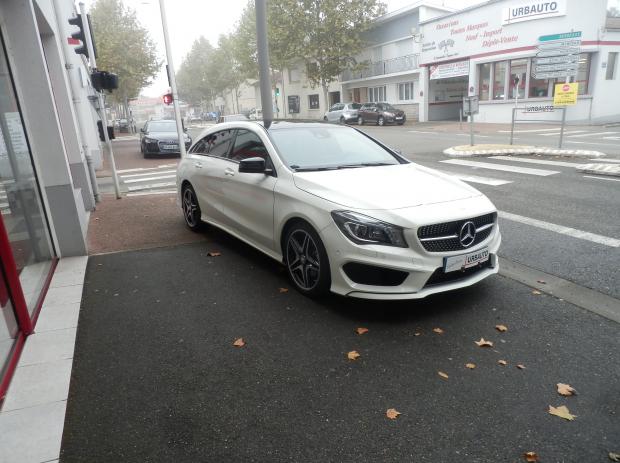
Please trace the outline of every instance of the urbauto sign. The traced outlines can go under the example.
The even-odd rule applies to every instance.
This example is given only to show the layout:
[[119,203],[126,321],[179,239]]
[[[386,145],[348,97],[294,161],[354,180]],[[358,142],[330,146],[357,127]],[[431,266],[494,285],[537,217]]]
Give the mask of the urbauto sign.
[[566,5],[565,0],[554,0],[552,1],[534,1],[522,2],[518,4],[511,5],[503,9],[502,20],[502,24],[505,25],[518,22],[557,16],[562,16],[566,14]]

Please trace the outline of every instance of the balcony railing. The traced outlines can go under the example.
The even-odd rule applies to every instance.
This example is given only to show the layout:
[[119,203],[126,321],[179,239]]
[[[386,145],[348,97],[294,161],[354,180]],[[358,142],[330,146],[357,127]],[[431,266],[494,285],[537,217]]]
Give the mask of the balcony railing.
[[359,70],[345,70],[341,77],[341,81],[347,81],[397,73],[417,69],[419,54],[412,54],[396,58],[374,62],[370,62],[367,67]]

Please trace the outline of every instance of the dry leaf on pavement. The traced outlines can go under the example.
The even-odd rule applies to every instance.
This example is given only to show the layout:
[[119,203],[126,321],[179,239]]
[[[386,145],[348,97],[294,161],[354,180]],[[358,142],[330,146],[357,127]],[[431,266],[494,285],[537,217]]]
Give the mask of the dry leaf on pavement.
[[537,290],[533,290],[532,293],[534,295],[540,295],[542,294],[541,291]]
[[212,251],[207,253],[207,256],[212,257],[222,256],[221,255],[221,253],[216,251]]
[[233,343],[234,346],[237,347],[243,347],[245,344],[245,340],[244,342],[243,338],[237,338]]
[[360,354],[356,351],[349,351],[347,355],[348,359],[353,360],[355,360],[360,357]]
[[541,279],[537,280],[537,282],[541,284],[546,284],[546,281]]
[[449,377],[446,373],[439,371],[438,370],[438,375],[443,378],[446,379],[450,378]]
[[368,328],[362,327],[358,327],[356,330],[356,331],[358,335],[362,335],[368,332],[369,331]]
[[397,409],[391,408],[387,410],[386,413],[387,418],[394,420],[398,417],[401,413],[396,410]]
[[444,332],[444,330],[438,327],[436,328],[434,328],[433,331],[434,332],[438,334],[443,334]]
[[498,360],[498,364],[503,365],[501,366],[505,366],[507,365],[507,361],[503,360]]
[[414,336],[420,336],[421,334],[421,332],[416,332],[415,331]]
[[465,365],[468,369],[472,369],[476,368],[476,365],[472,363],[468,363]]
[[548,413],[562,418],[571,421],[575,419],[576,415],[571,414],[566,406],[561,406],[557,407],[549,406],[549,408]]
[[620,455],[619,453],[609,452],[608,455],[609,459],[612,461],[616,462],[620,462]]
[[527,368],[522,364],[517,364],[516,366],[517,368],[522,370]]
[[576,393],[575,389],[570,386],[571,385],[561,383],[557,383],[557,390],[560,395],[567,396],[575,395]]
[[500,332],[506,332],[508,329],[505,325],[500,324],[495,326],[495,328]]
[[493,347],[493,343],[490,341],[488,341],[481,337],[482,338],[478,341],[475,341],[476,344],[480,347]]
[[527,462],[534,462],[534,463],[539,461],[538,459],[538,455],[534,452],[527,452],[523,454],[523,456]]
[[277,290],[279,290],[279,293],[287,293],[289,291],[288,288],[281,287]]

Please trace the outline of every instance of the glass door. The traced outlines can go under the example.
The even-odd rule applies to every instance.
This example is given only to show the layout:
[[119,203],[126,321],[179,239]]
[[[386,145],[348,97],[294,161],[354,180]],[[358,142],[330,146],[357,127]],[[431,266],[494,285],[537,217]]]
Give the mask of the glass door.
[[0,380],[4,377],[19,330],[19,328],[8,288],[7,282],[1,264],[0,267],[0,309],[1,313],[0,326]]

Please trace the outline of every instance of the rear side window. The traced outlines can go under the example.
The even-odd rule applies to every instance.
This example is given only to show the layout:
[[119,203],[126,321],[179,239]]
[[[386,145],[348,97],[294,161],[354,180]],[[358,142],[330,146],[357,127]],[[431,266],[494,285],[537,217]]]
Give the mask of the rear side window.
[[361,104],[357,103],[352,103],[354,104],[350,104],[349,107],[351,109],[357,109],[359,110],[362,106]]
[[230,155],[230,160],[239,161],[254,157],[261,157],[268,161],[268,153],[266,148],[258,135],[253,132],[248,130],[240,129],[237,133],[234,143],[233,149]]
[[206,136],[203,140],[205,143],[205,148],[204,153],[212,156],[221,157],[227,157],[228,153],[229,153],[234,133],[234,129],[230,129],[224,130]]
[[190,149],[190,154],[205,154],[205,140],[203,139],[199,141]]

